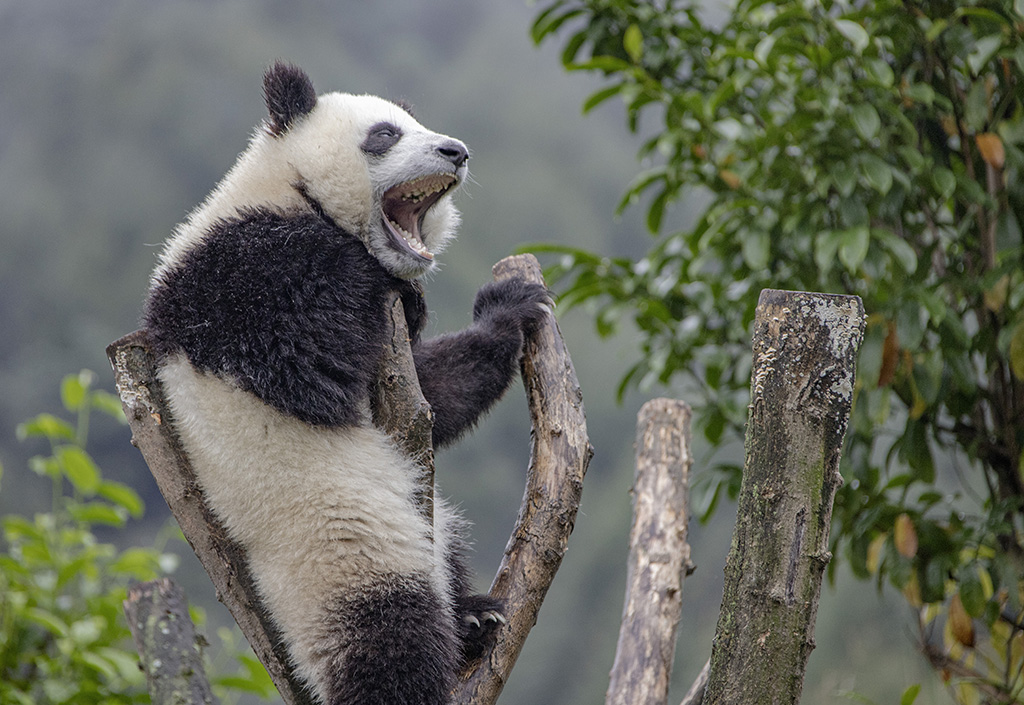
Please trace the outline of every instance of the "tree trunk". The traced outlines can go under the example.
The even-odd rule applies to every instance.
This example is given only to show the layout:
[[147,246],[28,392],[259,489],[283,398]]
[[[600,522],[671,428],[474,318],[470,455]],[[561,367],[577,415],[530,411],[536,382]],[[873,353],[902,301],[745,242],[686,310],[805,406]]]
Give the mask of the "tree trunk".
[[625,604],[616,653],[606,700],[606,705],[662,705],[666,703],[681,610],[681,591],[684,578],[692,569],[687,538],[689,473],[692,460],[690,445],[690,407],[683,402],[669,399],[656,399],[646,403],[638,413],[636,447],[636,471],[633,489],[634,519],[631,532]]
[[153,705],[212,705],[216,702],[206,677],[202,656],[183,590],[169,579],[165,578],[136,585],[129,589],[123,606],[140,659],[140,666],[146,675],[148,687]]
[[830,558],[828,544],[833,498],[841,482],[838,466],[852,401],[856,355],[864,329],[863,307],[858,297],[764,290],[758,303],[753,338],[752,388],[746,444],[746,462],[737,509],[738,515],[726,568],[723,603],[712,652],[710,672],[704,702],[719,705],[797,704],[801,693],[807,658],[814,645],[813,632],[822,574]]

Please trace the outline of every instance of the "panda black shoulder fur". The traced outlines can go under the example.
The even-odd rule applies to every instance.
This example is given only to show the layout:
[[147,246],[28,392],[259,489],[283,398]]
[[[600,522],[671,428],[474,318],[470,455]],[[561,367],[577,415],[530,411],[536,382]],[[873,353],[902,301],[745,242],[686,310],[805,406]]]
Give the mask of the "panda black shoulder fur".
[[307,75],[298,68],[277,63],[264,74],[264,91],[270,115],[225,178],[169,239],[152,280],[143,320],[156,341],[161,379],[167,390],[176,428],[210,504],[233,538],[244,545],[261,594],[287,643],[297,671],[322,703],[345,704],[445,704],[463,660],[479,652],[503,617],[500,604],[489,597],[469,594],[457,516],[439,500],[432,528],[418,511],[414,499],[417,469],[370,420],[368,392],[384,343],[386,296],[400,292],[413,337],[413,352],[422,392],[433,408],[435,447],[454,442],[503,394],[516,374],[525,335],[541,321],[548,299],[542,287],[516,280],[485,285],[476,296],[472,325],[460,332],[420,341],[426,310],[416,278],[433,269],[434,259],[459,224],[450,196],[466,177],[468,152],[462,142],[423,128],[404,108],[377,97],[330,93],[317,96]]

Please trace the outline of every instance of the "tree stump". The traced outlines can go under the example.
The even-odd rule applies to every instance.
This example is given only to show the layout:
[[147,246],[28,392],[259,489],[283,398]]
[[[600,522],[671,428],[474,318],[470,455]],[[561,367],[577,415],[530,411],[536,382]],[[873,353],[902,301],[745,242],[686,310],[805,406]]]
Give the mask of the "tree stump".
[[808,657],[814,645],[813,631],[823,571],[831,558],[828,547],[833,498],[842,481],[838,467],[853,397],[856,355],[864,332],[863,305],[858,297],[764,290],[758,302],[753,336],[753,364],[744,474],[738,502],[736,527],[726,567],[723,605],[718,623],[704,703],[746,705],[798,703]]

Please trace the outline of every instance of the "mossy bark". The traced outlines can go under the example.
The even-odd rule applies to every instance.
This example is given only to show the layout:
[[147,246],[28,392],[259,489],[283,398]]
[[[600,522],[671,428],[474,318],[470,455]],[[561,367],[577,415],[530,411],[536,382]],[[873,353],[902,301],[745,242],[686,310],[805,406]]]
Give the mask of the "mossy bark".
[[765,290],[760,297],[754,326],[752,384],[746,441],[746,459],[731,549],[725,571],[725,588],[704,702],[719,705],[797,704],[801,693],[807,659],[814,645],[813,632],[823,572],[831,557],[828,548],[833,499],[842,481],[838,467],[852,402],[856,358],[864,328],[863,306],[857,297]]

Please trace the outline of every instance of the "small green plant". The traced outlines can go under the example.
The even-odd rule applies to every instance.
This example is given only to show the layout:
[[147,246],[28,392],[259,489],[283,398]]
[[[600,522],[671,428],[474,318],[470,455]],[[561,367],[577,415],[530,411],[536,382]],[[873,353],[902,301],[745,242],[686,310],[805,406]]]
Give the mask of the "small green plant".
[[142,517],[144,503],[134,490],[121,483],[105,479],[85,448],[91,413],[97,411],[123,420],[120,404],[112,394],[92,388],[93,374],[84,372],[65,377],[60,387],[64,408],[76,416],[74,424],[44,412],[17,427],[19,439],[42,438],[49,442],[50,454],[31,458],[30,469],[52,482],[52,510],[29,518],[12,514],[2,518],[4,551],[0,556],[0,703],[46,704],[51,703],[130,703],[150,701],[121,608],[129,582],[154,579],[175,559],[152,548],[131,548],[122,551],[98,540],[92,530],[97,526],[122,527],[128,519]]
[[[91,414],[98,411],[125,423],[119,400],[107,391],[93,389],[95,375],[88,371],[65,377],[60,385],[63,407],[74,416],[74,423],[44,412],[16,428],[19,439],[42,438],[49,442],[49,455],[32,457],[29,468],[52,483],[52,508],[30,519],[14,514],[2,517],[3,550],[0,554],[0,705],[28,705],[149,703],[150,699],[122,607],[130,583],[154,579],[175,569],[178,557],[154,547],[121,549],[97,539],[94,526],[123,527],[129,519],[141,519],[145,505],[135,491],[122,483],[106,479],[86,450]],[[211,679],[215,693],[224,704],[236,702],[242,691],[268,698],[277,695],[271,679],[235,629],[218,628],[219,649],[214,657]],[[193,607],[191,616],[200,628],[206,624],[205,611]],[[173,523],[168,534],[180,534]]]

